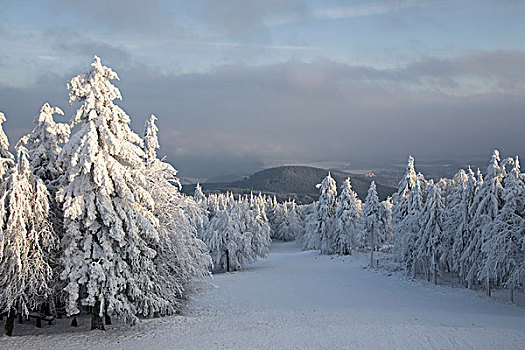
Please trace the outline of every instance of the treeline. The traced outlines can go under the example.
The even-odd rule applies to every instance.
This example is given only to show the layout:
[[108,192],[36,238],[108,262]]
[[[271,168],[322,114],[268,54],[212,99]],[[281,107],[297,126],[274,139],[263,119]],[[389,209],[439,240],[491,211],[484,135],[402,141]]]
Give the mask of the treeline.
[[318,201],[309,206],[305,218],[303,234],[298,237],[304,244],[304,249],[318,249],[324,254],[349,254],[354,248],[370,250],[372,267],[374,263],[373,252],[379,250],[393,251],[411,276],[421,275],[436,282],[446,273],[454,274],[467,288],[483,287],[490,296],[491,288],[509,288],[511,301],[515,289],[523,289],[525,282],[525,174],[521,173],[518,157],[501,160],[498,151],[494,151],[485,175],[478,169],[475,174],[471,169],[461,170],[451,179],[431,180],[427,181],[422,174],[415,171],[413,157],[409,157],[407,169],[393,198],[379,203],[374,182],[370,187],[366,200],[363,204],[352,189],[348,178],[344,183],[341,194],[337,198],[336,183],[329,174],[319,186],[320,196]]

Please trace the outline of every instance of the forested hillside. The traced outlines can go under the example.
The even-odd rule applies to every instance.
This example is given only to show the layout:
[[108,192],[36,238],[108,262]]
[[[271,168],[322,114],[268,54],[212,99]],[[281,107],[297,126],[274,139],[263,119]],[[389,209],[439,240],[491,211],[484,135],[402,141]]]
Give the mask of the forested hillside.
[[[300,204],[305,203],[310,203],[319,196],[319,192],[316,186],[322,178],[326,176],[329,170],[306,166],[281,166],[260,171],[243,180],[229,183],[206,183],[202,184],[203,191],[216,192],[230,191],[237,193],[245,194],[251,191],[262,192],[266,194],[277,194],[278,198],[282,197],[284,200],[289,198],[294,199]],[[371,180],[359,175],[353,175],[332,170],[331,174],[338,184],[342,184],[347,177],[351,177],[354,190],[358,193],[359,197],[364,200],[366,196]],[[377,184],[378,197],[382,200],[396,192],[394,188]],[[183,191],[188,194],[193,193],[195,185],[183,185]]]

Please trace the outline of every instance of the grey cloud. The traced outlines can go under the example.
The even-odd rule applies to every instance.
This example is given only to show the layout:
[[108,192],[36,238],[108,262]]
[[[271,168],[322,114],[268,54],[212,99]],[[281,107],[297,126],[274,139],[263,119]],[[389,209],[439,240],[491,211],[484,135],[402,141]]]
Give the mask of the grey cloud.
[[[490,154],[491,148],[498,148],[504,153],[525,155],[523,112],[525,108],[525,89],[516,89],[504,94],[498,89],[482,93],[472,93],[465,96],[445,93],[437,87],[429,91],[423,83],[425,76],[446,77],[453,80],[465,73],[483,77],[489,76],[503,83],[515,79],[514,85],[524,84],[519,74],[514,78],[507,75],[514,67],[497,67],[498,56],[507,65],[515,65],[516,71],[522,67],[522,53],[495,52],[444,60],[426,59],[399,69],[385,70],[351,66],[326,60],[310,63],[296,61],[262,66],[226,65],[205,73],[166,75],[151,67],[130,64],[123,68],[113,67],[122,79],[117,83],[125,99],[119,103],[132,117],[134,130],[142,132],[144,119],[152,112],[159,118],[161,149],[181,172],[182,176],[198,176],[219,174],[217,160],[224,164],[241,163],[253,167],[246,159],[293,159],[307,161],[327,159],[346,161],[389,158],[404,159],[408,153],[430,157],[468,156]],[[41,80],[32,90],[0,90],[0,110],[4,109],[9,121],[7,129],[29,127],[45,97],[62,108],[68,102],[64,84],[70,77],[51,76]],[[475,68],[468,65],[469,61],[477,62]],[[412,88],[418,84],[422,85],[420,89]]]
[[118,46],[112,45],[108,43],[88,37],[70,29],[60,28],[55,28],[51,29],[47,29],[42,34],[53,41],[53,48],[59,52],[65,52],[82,55],[90,59],[96,54],[112,62],[127,63],[131,61],[131,55],[125,48]]

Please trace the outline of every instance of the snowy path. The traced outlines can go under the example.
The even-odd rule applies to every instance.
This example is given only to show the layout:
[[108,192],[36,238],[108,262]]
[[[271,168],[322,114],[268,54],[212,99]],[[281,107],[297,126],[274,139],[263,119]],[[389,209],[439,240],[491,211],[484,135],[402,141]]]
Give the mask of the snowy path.
[[413,282],[397,276],[387,276],[383,273],[363,269],[361,259],[357,257],[331,259],[313,252],[303,252],[293,243],[275,243],[270,257],[241,272],[216,275],[214,283],[219,287],[206,293],[192,305],[193,313],[188,316],[144,321],[134,328],[115,326],[106,332],[91,332],[83,328],[68,334],[50,334],[50,329],[41,331],[41,335],[0,338],[0,349],[30,348],[76,349],[80,348],[105,349],[352,349],[525,349],[525,309],[495,301],[468,290],[431,285],[425,282]]

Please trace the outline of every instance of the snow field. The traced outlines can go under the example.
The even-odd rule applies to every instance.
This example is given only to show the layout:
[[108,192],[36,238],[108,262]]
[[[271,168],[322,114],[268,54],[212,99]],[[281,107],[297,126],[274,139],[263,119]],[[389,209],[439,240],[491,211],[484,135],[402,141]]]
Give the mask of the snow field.
[[22,333],[35,334],[33,325],[15,327],[15,337],[0,337],[0,349],[171,349],[496,349],[523,349],[525,345],[525,309],[486,297],[480,292],[444,286],[437,286],[422,280],[411,281],[401,272],[390,273],[384,270],[371,270],[366,267],[368,256],[362,253],[347,257],[330,257],[313,251],[303,252],[295,242],[285,243],[273,243],[269,258],[258,262],[240,272],[215,275],[213,283],[218,287],[204,292],[188,306],[189,314],[142,321],[136,326],[131,328],[122,324],[111,325],[106,332],[88,331],[89,318],[82,319],[80,329],[71,329],[64,320],[64,325],[38,330],[38,335],[16,336]]

